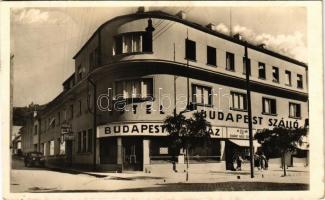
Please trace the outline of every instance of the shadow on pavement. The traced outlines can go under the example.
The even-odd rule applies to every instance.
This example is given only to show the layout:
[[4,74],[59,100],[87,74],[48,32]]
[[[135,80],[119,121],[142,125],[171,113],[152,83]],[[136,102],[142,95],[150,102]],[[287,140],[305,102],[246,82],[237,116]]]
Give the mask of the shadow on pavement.
[[61,192],[66,192],[70,193],[77,192],[179,192],[192,191],[190,192],[197,191],[282,191],[287,190],[291,191],[300,190],[309,190],[309,184],[287,183],[281,183],[259,182],[220,182],[216,183],[180,183],[160,184],[156,185],[159,187],[135,188],[116,190],[49,190],[43,191],[39,190],[39,191],[35,190],[32,192],[54,192],[52,193]]

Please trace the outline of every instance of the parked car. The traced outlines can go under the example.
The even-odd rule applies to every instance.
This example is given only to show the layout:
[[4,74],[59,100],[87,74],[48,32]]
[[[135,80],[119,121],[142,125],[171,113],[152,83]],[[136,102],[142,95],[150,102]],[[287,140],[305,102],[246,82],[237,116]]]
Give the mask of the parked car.
[[24,160],[25,167],[35,166],[39,166],[44,167],[45,165],[45,158],[43,154],[44,153],[38,152],[30,152],[25,155]]

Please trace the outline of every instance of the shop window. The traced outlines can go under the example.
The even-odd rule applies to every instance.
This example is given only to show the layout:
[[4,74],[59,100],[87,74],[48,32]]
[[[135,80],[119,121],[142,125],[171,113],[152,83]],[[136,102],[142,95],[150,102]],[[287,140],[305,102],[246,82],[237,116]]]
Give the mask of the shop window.
[[116,82],[116,92],[115,96],[117,100],[119,97],[123,97],[124,99],[133,98],[145,98],[152,97],[153,95],[153,80],[151,79],[138,79],[134,80],[128,80],[120,81]]
[[242,93],[235,92],[231,92],[231,101],[232,101],[231,105],[231,109],[236,110],[245,110],[243,111],[247,110],[247,99],[246,94]]
[[216,58],[217,60],[216,55],[216,48],[209,46],[207,46],[207,64],[209,65],[216,66]]
[[301,108],[300,104],[293,103],[289,103],[289,117],[296,118],[300,118],[301,116]]
[[92,145],[93,141],[92,143],[93,136],[92,129],[88,129],[88,134],[87,132],[88,136],[88,139],[87,152],[92,152],[92,148],[93,144]]
[[229,52],[226,52],[226,70],[233,71],[235,71],[235,65],[234,54]]
[[285,85],[290,86],[291,86],[291,72],[286,70],[285,73]]
[[263,96],[262,100],[263,104],[263,114],[277,115],[276,114],[276,100],[274,99],[264,98]]
[[212,99],[211,88],[209,87],[197,85],[192,85],[192,100],[194,104],[203,105],[212,105]]
[[195,61],[196,59],[196,43],[194,41],[187,39],[185,41],[185,50],[186,48],[185,55],[186,53],[185,57],[186,59]]
[[303,76],[299,74],[297,76],[297,88],[303,88]]
[[[243,74],[246,74],[246,60],[244,56],[243,59]],[[247,59],[248,63],[247,61],[248,65],[247,67],[249,68],[249,74],[251,77],[251,61],[248,57]]]
[[266,78],[266,74],[265,63],[259,62],[258,64],[259,74],[258,72],[259,75],[260,80],[261,79],[265,79]]
[[273,65],[272,70],[272,81],[278,83],[279,81],[279,68],[278,67],[274,67]]

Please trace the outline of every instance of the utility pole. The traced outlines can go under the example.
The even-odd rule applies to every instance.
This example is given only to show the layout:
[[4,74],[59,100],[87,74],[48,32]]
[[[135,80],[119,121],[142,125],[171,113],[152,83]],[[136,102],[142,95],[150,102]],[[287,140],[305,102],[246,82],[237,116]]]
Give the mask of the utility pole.
[[93,170],[96,171],[97,166],[96,162],[97,156],[96,148],[97,130],[96,123],[97,125],[97,118],[96,120],[97,114],[97,106],[96,108],[97,95],[96,91],[97,89],[96,85],[88,76],[88,81],[90,82],[93,87]]
[[245,61],[246,77],[246,81],[247,99],[248,119],[249,138],[250,157],[251,178],[254,178],[254,154],[253,141],[252,122],[251,104],[250,87],[249,77],[251,72],[250,73],[250,68],[248,64],[248,56],[247,47],[247,43],[245,40],[244,44],[245,50]]

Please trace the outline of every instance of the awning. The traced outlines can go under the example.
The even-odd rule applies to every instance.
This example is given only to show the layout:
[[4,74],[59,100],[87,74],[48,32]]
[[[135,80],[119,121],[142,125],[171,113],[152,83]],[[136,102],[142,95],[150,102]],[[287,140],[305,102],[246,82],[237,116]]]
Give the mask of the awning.
[[[230,139],[228,140],[235,144],[242,147],[249,147],[249,140],[242,140]],[[261,146],[255,139],[253,142],[253,146],[255,147],[259,147]]]

